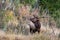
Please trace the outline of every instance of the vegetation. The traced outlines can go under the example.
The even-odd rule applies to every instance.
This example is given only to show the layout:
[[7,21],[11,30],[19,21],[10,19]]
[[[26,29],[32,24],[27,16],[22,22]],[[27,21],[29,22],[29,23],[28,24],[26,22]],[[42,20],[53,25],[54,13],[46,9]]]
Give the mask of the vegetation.
[[[28,18],[34,14],[39,16],[40,18],[41,23],[45,25],[44,26],[48,27],[46,26],[48,25],[52,28],[50,29],[54,29],[55,27],[55,26],[60,29],[60,0],[0,0],[0,29],[7,33],[12,33],[19,34],[23,33],[21,34],[27,33],[23,31],[25,30],[26,32],[26,28],[25,28],[27,24],[26,18]],[[47,37],[45,37],[47,33],[45,34],[44,32],[44,36],[42,33],[38,35],[37,34],[33,37],[34,38],[30,40],[51,40],[51,38],[49,38],[49,34]],[[60,37],[60,33],[59,36],[57,37]],[[53,25],[53,26],[52,27],[52,25]],[[42,28],[42,30],[43,30],[43,29]],[[45,31],[45,30],[44,29],[44,31]],[[58,30],[58,32],[59,32],[59,31]],[[37,38],[37,36],[38,36],[38,37]],[[2,40],[2,39],[1,38],[1,40]],[[8,39],[7,38],[7,40],[8,40]],[[14,38],[14,40],[15,40],[15,39]],[[17,40],[18,40],[18,39],[17,38]]]

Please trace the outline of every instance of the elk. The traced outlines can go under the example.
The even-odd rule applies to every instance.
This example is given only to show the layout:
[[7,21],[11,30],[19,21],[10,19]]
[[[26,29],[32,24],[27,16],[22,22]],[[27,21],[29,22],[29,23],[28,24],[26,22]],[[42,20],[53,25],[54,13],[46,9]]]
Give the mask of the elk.
[[30,18],[30,20],[34,23],[35,29],[30,28],[30,31],[33,31],[33,33],[38,32],[39,33],[40,32],[41,24],[38,17],[37,17],[33,15],[34,17],[35,18]]

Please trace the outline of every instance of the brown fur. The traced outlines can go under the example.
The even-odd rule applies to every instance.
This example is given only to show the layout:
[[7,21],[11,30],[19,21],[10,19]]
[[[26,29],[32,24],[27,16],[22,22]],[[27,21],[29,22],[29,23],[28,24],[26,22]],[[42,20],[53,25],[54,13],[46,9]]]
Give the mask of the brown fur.
[[40,32],[41,24],[39,18],[34,16],[34,18],[29,19],[34,23],[35,27],[35,29],[30,28],[30,32],[34,33],[37,32],[39,33]]

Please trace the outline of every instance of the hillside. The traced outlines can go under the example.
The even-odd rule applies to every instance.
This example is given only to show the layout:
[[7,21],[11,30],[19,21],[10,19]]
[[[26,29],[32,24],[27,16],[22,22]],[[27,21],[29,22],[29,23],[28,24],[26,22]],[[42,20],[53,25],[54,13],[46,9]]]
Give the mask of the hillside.
[[60,0],[0,0],[0,40],[60,40]]

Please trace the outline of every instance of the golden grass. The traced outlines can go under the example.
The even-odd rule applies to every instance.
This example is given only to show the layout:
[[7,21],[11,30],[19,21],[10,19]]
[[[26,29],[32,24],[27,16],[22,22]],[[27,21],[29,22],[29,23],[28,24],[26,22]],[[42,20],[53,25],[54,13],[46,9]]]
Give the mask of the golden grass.
[[[49,35],[47,35],[44,33],[39,33],[41,34],[36,33],[34,34],[27,35],[17,34],[8,34],[0,35],[0,40],[52,40]],[[59,40],[60,40],[60,39],[56,39],[54,38],[52,39]],[[0,34],[1,34],[1,33],[0,32]]]
[[0,31],[0,40],[54,40],[52,39],[56,40],[60,40],[60,38],[56,37],[53,35],[53,36],[48,34],[46,31],[42,30],[41,31],[38,35],[38,33],[26,35],[18,34],[10,33],[6,33],[2,31]]
[[42,34],[38,34],[28,35],[24,35],[18,34],[20,35],[12,34],[7,34],[3,35],[0,35],[0,40],[49,40],[49,37],[42,36],[44,35]]

